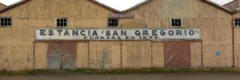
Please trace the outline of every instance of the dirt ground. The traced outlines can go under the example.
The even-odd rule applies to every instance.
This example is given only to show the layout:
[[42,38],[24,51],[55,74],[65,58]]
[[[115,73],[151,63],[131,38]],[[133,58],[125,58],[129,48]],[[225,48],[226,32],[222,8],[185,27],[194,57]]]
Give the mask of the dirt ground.
[[63,75],[47,75],[29,76],[2,76],[1,75],[0,80],[240,80],[240,73],[163,73],[161,74],[130,74],[112,75],[93,75],[77,74],[71,75],[73,74]]

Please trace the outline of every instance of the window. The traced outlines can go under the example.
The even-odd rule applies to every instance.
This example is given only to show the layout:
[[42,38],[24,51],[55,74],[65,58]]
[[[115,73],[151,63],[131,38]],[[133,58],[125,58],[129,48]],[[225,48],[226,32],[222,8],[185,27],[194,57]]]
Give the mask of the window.
[[240,27],[240,18],[238,18],[234,20],[234,26],[239,27]]
[[181,27],[182,23],[181,19],[172,19],[172,21],[171,22],[173,27]]
[[57,19],[56,26],[59,28],[63,28],[67,26],[67,21],[68,23],[67,18],[57,18],[56,21]]
[[12,26],[12,19],[10,18],[0,18],[0,22],[1,22],[0,26],[4,27],[11,26]]
[[111,27],[118,27],[118,19],[108,19],[108,26]]

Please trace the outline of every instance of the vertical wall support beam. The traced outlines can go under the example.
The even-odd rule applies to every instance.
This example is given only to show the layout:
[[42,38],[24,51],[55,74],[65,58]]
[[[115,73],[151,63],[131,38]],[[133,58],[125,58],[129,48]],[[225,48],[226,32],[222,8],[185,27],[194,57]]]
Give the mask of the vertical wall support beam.
[[[233,51],[232,55],[233,53],[232,57],[233,55],[233,63],[232,67],[235,68],[236,67],[235,64],[235,31],[234,24],[232,24],[232,44],[233,48],[232,46]],[[234,20],[231,21],[233,22]],[[235,18],[231,18],[233,19]]]

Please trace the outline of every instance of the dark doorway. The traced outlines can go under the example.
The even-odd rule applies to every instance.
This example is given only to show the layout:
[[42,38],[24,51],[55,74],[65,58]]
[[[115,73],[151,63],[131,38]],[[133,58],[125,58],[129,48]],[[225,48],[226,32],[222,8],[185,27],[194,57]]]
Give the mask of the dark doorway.
[[76,43],[74,42],[50,42],[48,46],[48,68],[51,69],[73,69],[75,68],[76,50]]
[[174,41],[172,42],[165,42],[164,45],[164,58],[165,62],[164,60],[165,67],[191,67],[191,56],[190,51],[191,49],[190,42],[184,41]]

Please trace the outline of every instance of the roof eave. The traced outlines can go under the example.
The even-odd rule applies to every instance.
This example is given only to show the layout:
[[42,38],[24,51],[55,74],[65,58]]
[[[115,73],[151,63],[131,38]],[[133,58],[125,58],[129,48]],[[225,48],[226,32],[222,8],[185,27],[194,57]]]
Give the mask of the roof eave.
[[18,2],[8,6],[7,7],[0,10],[0,14],[6,11],[16,7],[23,4],[28,2],[32,0],[22,0]]
[[234,14],[235,12],[229,9],[218,4],[209,0],[199,0],[205,2],[216,7],[225,11],[226,12],[231,13],[229,14]]
[[6,7],[8,6],[0,2],[0,4]]

